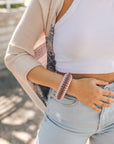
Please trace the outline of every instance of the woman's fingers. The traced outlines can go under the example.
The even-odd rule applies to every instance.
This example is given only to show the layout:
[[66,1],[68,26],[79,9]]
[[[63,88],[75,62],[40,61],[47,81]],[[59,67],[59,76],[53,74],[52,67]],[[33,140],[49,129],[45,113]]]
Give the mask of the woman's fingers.
[[114,98],[108,97],[104,95],[105,96],[102,96],[100,100],[110,103],[114,103]]
[[93,105],[90,105],[90,107],[97,111],[101,111],[101,108],[98,108],[95,104],[91,104]]
[[95,103],[98,105],[104,107],[110,107],[112,105],[109,103],[107,103],[103,101],[99,101]]
[[110,91],[105,89],[103,89],[103,95],[112,96],[114,96],[114,91]]
[[109,82],[101,80],[95,79],[96,83],[96,84],[101,85],[105,85],[109,84]]

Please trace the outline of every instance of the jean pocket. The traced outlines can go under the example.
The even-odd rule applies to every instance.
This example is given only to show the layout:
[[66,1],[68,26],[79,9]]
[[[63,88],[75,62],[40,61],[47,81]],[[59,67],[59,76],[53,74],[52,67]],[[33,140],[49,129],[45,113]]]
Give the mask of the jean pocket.
[[70,106],[74,105],[80,101],[74,96],[67,94],[68,93],[65,94],[63,99],[57,99],[56,96],[56,90],[52,89],[49,94],[49,100],[51,103],[51,100],[55,100],[53,101],[55,102],[62,105],[66,106]]
[[63,105],[73,105],[77,103],[78,101],[79,100],[75,97],[71,96],[65,94],[64,98],[60,100],[59,101],[56,97],[55,99],[57,102]]

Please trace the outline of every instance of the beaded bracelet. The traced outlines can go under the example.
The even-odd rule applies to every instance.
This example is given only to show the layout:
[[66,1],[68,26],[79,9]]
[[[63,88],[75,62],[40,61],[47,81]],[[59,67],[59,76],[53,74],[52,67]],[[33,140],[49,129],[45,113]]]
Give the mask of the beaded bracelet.
[[57,91],[56,96],[57,99],[62,99],[64,96],[69,86],[72,79],[72,74],[71,73],[68,73],[64,74],[63,78]]

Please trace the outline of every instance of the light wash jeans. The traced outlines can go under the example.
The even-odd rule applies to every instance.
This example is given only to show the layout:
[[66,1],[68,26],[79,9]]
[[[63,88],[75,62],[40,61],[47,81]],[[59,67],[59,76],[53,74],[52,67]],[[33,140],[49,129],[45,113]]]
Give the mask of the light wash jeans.
[[[51,88],[49,92],[48,96],[47,108],[45,112],[43,121],[41,122],[40,129],[38,129],[37,133],[36,144],[86,144],[88,137],[90,141],[90,144],[114,144],[114,103],[111,104],[111,107],[101,107],[102,111],[99,112],[94,110],[90,107],[80,101],[75,97],[66,93],[64,98],[61,100],[56,99],[56,90],[55,90]],[[114,91],[114,82],[110,83],[110,84],[103,86],[100,85],[100,87],[113,91]],[[114,96],[110,96],[110,97],[114,97]]]

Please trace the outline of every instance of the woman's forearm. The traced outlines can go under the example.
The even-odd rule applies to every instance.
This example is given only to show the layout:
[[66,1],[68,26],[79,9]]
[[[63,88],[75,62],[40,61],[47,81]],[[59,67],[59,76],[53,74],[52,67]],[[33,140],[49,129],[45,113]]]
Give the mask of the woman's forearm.
[[[32,82],[46,86],[52,88],[56,90],[58,89],[61,82],[63,78],[63,75],[53,72],[47,69],[40,65],[41,66],[38,66],[34,68],[30,71],[29,72],[27,76],[27,79]],[[73,78],[68,88],[67,93],[72,94],[72,87],[74,80]],[[76,85],[76,81],[77,81],[75,78],[75,83]]]

